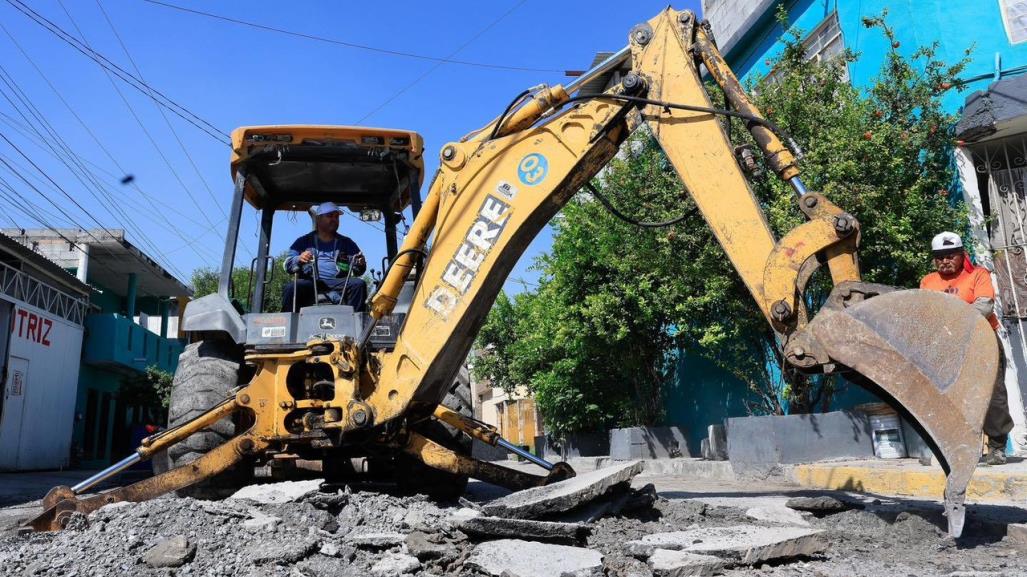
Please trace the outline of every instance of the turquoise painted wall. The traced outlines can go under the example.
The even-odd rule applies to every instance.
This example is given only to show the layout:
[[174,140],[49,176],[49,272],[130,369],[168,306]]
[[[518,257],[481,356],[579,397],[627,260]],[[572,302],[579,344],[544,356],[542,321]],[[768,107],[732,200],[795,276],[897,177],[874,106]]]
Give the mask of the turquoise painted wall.
[[745,384],[711,362],[694,354],[682,350],[677,361],[677,374],[675,380],[666,387],[665,394],[666,424],[682,428],[686,433],[690,454],[698,456],[701,440],[707,436],[707,427],[711,424],[720,424],[726,418],[746,415],[745,399],[756,400]]
[[[949,90],[943,98],[943,105],[951,112],[959,111],[967,95],[977,90],[985,90],[995,79],[997,53],[1002,71],[1027,64],[1027,42],[1011,46],[1002,21],[998,0],[820,0],[798,0],[785,3],[792,23],[808,35],[830,14],[837,11],[845,47],[859,54],[859,60],[849,66],[849,74],[854,86],[868,86],[877,75],[889,46],[880,30],[864,28],[862,21],[863,17],[880,15],[884,9],[888,8],[887,22],[894,30],[900,44],[899,51],[908,56],[919,47],[939,42],[938,55],[943,61],[953,63],[961,59],[967,49],[971,48],[971,61],[961,78],[985,77],[969,83],[963,91]],[[770,68],[768,63],[782,51],[782,29],[775,21],[771,9],[727,55],[728,62],[743,80],[753,80],[766,74]]]

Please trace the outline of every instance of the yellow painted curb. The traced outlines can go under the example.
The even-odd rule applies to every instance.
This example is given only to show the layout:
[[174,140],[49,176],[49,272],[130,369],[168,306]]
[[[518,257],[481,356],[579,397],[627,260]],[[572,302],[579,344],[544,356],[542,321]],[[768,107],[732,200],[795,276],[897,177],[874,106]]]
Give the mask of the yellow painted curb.
[[[942,499],[945,485],[945,474],[937,468],[917,470],[909,466],[875,466],[833,465],[829,463],[793,466],[792,474],[796,482],[803,487],[833,490],[841,490],[899,496],[925,497],[935,499]],[[1027,477],[1022,470],[1004,472],[1001,467],[977,469],[968,487],[967,499],[973,501],[996,501],[1027,500]]]

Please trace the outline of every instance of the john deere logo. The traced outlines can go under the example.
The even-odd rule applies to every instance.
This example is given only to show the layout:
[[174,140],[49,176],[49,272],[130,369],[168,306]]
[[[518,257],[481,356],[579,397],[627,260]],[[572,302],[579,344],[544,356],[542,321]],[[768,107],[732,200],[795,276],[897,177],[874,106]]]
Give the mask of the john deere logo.
[[328,317],[323,317],[319,319],[319,329],[330,330],[335,328],[335,322],[334,318]]

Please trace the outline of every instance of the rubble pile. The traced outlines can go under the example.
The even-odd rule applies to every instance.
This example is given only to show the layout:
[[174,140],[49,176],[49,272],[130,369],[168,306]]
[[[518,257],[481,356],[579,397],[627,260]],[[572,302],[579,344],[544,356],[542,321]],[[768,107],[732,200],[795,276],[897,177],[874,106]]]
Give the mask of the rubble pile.
[[[671,577],[693,575],[834,575],[826,561],[841,547],[870,552],[884,564],[890,563],[871,539],[903,543],[918,539],[933,551],[943,546],[946,538],[925,519],[904,513],[889,521],[839,502],[799,500],[784,508],[743,509],[706,505],[696,500],[658,498],[652,485],[633,489],[629,483],[642,469],[635,461],[579,475],[573,479],[484,502],[437,503],[423,496],[402,496],[345,489],[330,493],[320,491],[316,480],[251,486],[220,502],[168,496],[148,502],[111,504],[87,516],[77,514],[66,531],[0,536],[0,575],[82,577],[115,575],[152,576],[236,575],[254,577],[436,576],[511,577]],[[912,547],[913,564],[924,557]]]

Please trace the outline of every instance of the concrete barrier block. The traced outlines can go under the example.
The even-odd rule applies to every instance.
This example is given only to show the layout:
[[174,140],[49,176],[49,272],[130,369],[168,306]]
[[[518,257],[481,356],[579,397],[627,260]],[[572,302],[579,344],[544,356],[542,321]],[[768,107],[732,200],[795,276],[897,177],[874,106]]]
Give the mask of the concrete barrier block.
[[636,459],[671,458],[689,456],[685,434],[679,427],[632,427],[628,428],[614,429],[610,431],[610,458],[623,460]]

